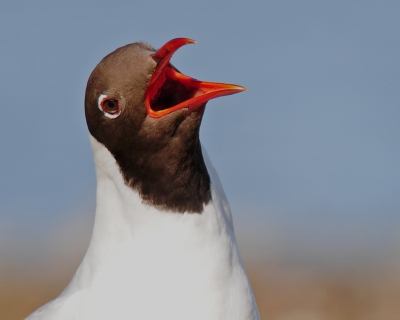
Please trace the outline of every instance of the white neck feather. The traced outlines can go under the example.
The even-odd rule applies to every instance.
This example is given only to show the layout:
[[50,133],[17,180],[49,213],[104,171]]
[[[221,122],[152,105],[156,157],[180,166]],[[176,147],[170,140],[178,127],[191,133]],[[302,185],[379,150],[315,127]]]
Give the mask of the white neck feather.
[[80,308],[80,312],[86,312],[88,319],[124,319],[123,315],[129,314],[133,319],[161,319],[167,314],[173,314],[175,319],[258,319],[257,307],[237,248],[229,207],[215,171],[204,154],[212,183],[212,199],[201,214],[163,212],[143,203],[138,193],[125,184],[114,158],[106,148],[91,136],[97,179],[97,205],[94,229],[89,249],[82,263],[70,284],[60,298],[74,297],[78,301],[85,295],[85,303]]

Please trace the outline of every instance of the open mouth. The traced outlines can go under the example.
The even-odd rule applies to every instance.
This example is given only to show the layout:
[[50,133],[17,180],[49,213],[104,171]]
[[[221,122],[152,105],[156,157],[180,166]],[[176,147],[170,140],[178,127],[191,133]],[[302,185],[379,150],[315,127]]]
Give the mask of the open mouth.
[[182,46],[191,43],[195,43],[195,41],[187,38],[177,38],[168,42],[152,55],[152,58],[158,63],[154,71],[146,92],[146,111],[149,116],[155,118],[159,118],[177,110],[188,109],[187,113],[194,111],[211,99],[218,97],[232,94],[247,90],[246,88],[236,85],[212,82],[203,82],[187,76],[183,74],[170,64],[170,60],[174,52]]

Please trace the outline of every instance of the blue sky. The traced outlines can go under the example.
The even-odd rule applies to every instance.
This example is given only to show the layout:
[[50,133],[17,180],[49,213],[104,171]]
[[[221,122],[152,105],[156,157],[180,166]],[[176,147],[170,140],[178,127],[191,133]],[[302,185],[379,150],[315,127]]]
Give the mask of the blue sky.
[[235,83],[248,87],[247,92],[214,100],[208,104],[201,131],[201,138],[219,173],[232,207],[237,229],[256,230],[263,234],[276,233],[290,253],[317,247],[320,253],[334,246],[338,252],[346,251],[370,253],[400,242],[400,147],[400,3],[396,1],[323,1],[200,1],[71,1],[65,2],[20,1],[0,4],[0,88],[3,110],[0,120],[0,221],[9,241],[29,242],[47,232],[61,222],[71,220],[83,212],[95,212],[95,176],[83,109],[83,99],[87,78],[100,59],[117,47],[136,41],[146,41],[157,48],[174,37],[190,37],[199,43],[179,49],[172,61],[183,73],[202,80]]

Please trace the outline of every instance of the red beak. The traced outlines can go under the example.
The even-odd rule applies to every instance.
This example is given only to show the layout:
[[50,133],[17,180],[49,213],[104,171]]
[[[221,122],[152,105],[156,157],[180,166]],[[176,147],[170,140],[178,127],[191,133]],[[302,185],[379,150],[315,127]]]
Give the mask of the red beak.
[[245,87],[229,84],[200,81],[182,74],[174,67],[169,62],[175,51],[184,45],[197,42],[187,38],[176,38],[168,42],[152,55],[157,64],[145,94],[146,98],[146,109],[149,116],[155,118],[159,118],[177,110],[187,108],[189,113],[197,109],[211,99],[218,97],[232,94],[247,90]]

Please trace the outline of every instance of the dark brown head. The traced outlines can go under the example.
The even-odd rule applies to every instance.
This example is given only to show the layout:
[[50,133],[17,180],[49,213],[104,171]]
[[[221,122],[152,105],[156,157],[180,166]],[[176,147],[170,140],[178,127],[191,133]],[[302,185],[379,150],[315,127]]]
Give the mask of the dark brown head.
[[205,204],[211,200],[210,179],[202,155],[199,137],[199,130],[206,102],[213,98],[246,90],[243,87],[217,83],[202,82],[186,76],[181,73],[169,63],[173,53],[182,45],[195,42],[189,39],[180,38],[171,40],[156,52],[151,46],[140,42],[127,45],[116,50],[105,57],[96,67],[89,78],[85,98],[85,110],[88,127],[92,136],[106,147],[114,157],[124,178],[126,184],[140,194],[144,202],[165,211],[201,213]]

